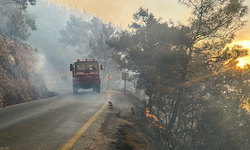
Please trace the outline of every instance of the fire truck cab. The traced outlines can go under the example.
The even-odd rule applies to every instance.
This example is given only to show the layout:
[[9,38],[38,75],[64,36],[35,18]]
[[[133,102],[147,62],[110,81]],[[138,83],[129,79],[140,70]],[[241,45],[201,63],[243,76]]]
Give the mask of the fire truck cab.
[[84,59],[78,59],[73,63],[70,64],[70,71],[72,71],[73,81],[73,93],[76,94],[77,94],[79,89],[81,88],[88,89],[93,88],[93,91],[99,93],[100,93],[100,83],[101,85],[100,70],[104,69],[102,65],[99,66],[99,63],[97,59],[93,58],[86,58]]

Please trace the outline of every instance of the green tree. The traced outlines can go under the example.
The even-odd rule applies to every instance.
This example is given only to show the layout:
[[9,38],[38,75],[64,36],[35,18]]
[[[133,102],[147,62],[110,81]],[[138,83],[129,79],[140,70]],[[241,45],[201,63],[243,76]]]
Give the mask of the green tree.
[[[121,68],[125,68],[139,73],[137,88],[142,88],[148,96],[147,106],[152,114],[153,112],[160,121],[158,123],[165,127],[162,133],[162,146],[166,149],[249,149],[248,135],[250,132],[248,124],[250,118],[246,110],[243,108],[248,101],[249,94],[247,91],[249,88],[249,66],[243,69],[236,68],[237,58],[242,57],[247,55],[247,50],[239,46],[229,47],[224,46],[233,39],[233,33],[242,27],[245,23],[241,19],[246,14],[247,8],[242,5],[242,1],[225,0],[223,1],[197,0],[185,2],[189,6],[195,6],[193,16],[190,20],[190,26],[178,25],[163,23],[147,10],[141,8],[133,15],[135,22],[131,24],[132,33],[123,33],[119,38],[114,37],[106,43],[115,50],[114,58]],[[213,4],[222,4],[217,6]]]
[[[89,57],[93,57],[98,58],[99,62],[102,64],[104,64],[103,77],[107,76],[106,75],[105,73],[107,72],[111,72],[116,71],[118,67],[114,60],[112,58],[113,50],[110,49],[106,43],[106,41],[116,34],[116,30],[111,23],[109,24],[103,24],[101,30],[99,34],[99,37],[92,37],[89,43],[91,50]],[[95,33],[94,35],[98,34],[99,33]]]
[[2,4],[2,10],[0,13],[0,20],[1,18],[0,28],[3,32],[7,33],[13,37],[18,39],[26,41],[27,40],[29,35],[30,35],[29,32],[30,31],[38,30],[37,29],[35,21],[36,17],[32,12],[27,9],[28,3],[28,1],[31,5],[35,5],[36,0],[28,0],[30,1],[24,0],[7,0],[0,3],[1,6]]
[[84,48],[86,44],[86,39],[88,42],[89,36],[88,30],[90,30],[90,26],[89,22],[85,21],[83,21],[81,17],[77,17],[73,15],[70,15],[70,21],[67,21],[65,29],[59,30],[59,32],[61,36],[62,37],[57,40],[62,43],[63,43],[67,46],[77,46],[80,48]]
[[220,39],[223,38],[225,42],[224,44],[229,43],[233,39],[235,31],[239,30],[245,25],[246,21],[241,18],[246,15],[248,11],[247,6],[244,6],[243,3],[244,0],[221,0],[217,1],[211,0],[180,0],[180,3],[192,8],[193,10],[193,17],[190,18],[190,35],[192,39],[189,44],[189,46],[185,48],[190,52],[188,52],[190,59],[192,55],[194,46],[199,42],[205,39],[208,40]]
[[35,21],[33,19],[29,18],[23,14],[21,10],[18,8],[17,8],[13,10],[11,14],[8,14],[8,20],[7,24],[8,28],[8,32],[10,35],[11,36],[20,40],[28,41],[28,36],[30,36],[29,30],[27,29],[31,28],[31,30],[35,30],[37,29],[35,23]]
[[97,32],[98,34],[103,23],[98,19],[99,18],[94,17],[88,22],[89,21],[84,21],[81,17],[77,17],[73,15],[70,15],[70,21],[67,21],[65,29],[59,30],[59,32],[61,36],[58,40],[60,42],[65,44],[65,46],[69,46],[76,47],[78,48],[78,52],[82,54],[82,55],[87,54],[88,55],[90,51],[89,42],[92,36],[93,37],[94,36],[94,38],[98,36],[93,34],[93,33]]
[[20,10],[26,10],[29,2],[31,5],[35,5],[36,4],[36,0],[2,0],[4,1],[0,3],[0,5],[13,4],[14,4],[19,7]]
[[70,21],[67,21],[67,24],[65,28],[59,31],[61,38],[58,39],[59,42],[63,43],[67,46],[77,47],[79,52],[86,57],[91,57],[98,58],[98,60],[105,66],[104,73],[104,77],[105,75],[105,69],[108,68],[108,70],[112,70],[115,66],[115,64],[111,57],[113,51],[109,49],[106,43],[106,40],[109,40],[111,36],[115,35],[116,33],[116,29],[111,23],[107,24],[103,22],[98,18],[97,17],[93,17],[90,21],[84,21],[81,17],[77,17],[73,15],[70,15]]

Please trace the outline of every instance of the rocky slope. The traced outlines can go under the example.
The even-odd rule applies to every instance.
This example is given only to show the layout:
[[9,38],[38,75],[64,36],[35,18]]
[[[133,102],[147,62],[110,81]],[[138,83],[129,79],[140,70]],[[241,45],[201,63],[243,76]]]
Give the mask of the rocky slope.
[[25,43],[16,40],[12,38],[6,34],[0,31],[0,107],[6,106],[28,101],[39,99],[48,94],[48,91],[45,85],[36,55],[34,49]]

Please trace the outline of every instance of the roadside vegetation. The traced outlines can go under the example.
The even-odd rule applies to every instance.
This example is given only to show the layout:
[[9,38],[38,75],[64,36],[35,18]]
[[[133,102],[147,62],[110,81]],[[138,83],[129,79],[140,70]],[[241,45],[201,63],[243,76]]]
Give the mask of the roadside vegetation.
[[113,73],[117,71],[118,66],[112,58],[113,50],[114,49],[110,49],[106,43],[106,41],[110,39],[110,38],[119,34],[119,31],[116,26],[110,23],[106,23],[103,21],[98,17],[94,17],[89,20],[90,21],[85,20],[84,21],[82,17],[77,17],[74,15],[70,15],[70,20],[66,22],[66,27],[60,30],[59,29],[60,37],[58,40],[59,42],[65,44],[63,45],[68,46],[75,47],[77,52],[82,56],[86,57],[87,58],[96,58],[99,60],[100,64],[104,64],[103,77],[105,78],[107,73]]
[[[93,16],[85,11],[81,12],[75,9],[70,9],[51,2],[48,6],[46,2],[42,1],[36,10],[41,12],[35,15],[28,7],[28,3],[35,5],[36,1],[32,0],[26,1],[10,0],[0,4],[1,8],[0,17],[0,29],[16,40],[26,41],[35,48],[43,70],[46,76],[54,76],[59,79],[68,81],[71,76],[69,70],[69,64],[75,59],[81,57],[91,57],[98,58],[105,67],[103,78],[109,72],[116,72],[117,69],[130,71],[137,74],[137,80],[136,89],[143,90],[148,97],[145,101],[145,107],[143,111],[151,121],[151,125],[156,127],[154,135],[161,148],[171,150],[191,149],[196,150],[200,149],[205,150],[240,150],[250,149],[250,111],[249,107],[250,75],[250,66],[237,67],[238,58],[248,55],[248,50],[239,45],[228,46],[233,40],[236,32],[243,28],[246,22],[243,18],[248,12],[248,8],[243,5],[244,0],[179,0],[180,4],[185,5],[193,10],[189,20],[189,24],[185,25],[171,21],[165,22],[158,18],[146,8],[140,8],[133,16],[134,20],[129,26],[129,30],[123,30],[111,23],[107,23],[97,16]],[[0,40],[0,63],[7,74],[1,76],[15,75],[16,68],[21,61],[17,55],[11,55],[13,51],[6,48],[6,41]],[[32,66],[37,61],[32,49],[21,43],[17,43],[24,46],[33,57]],[[26,95],[21,98],[30,100],[40,96],[37,91],[35,96]],[[1,96],[1,106],[5,104],[3,99],[13,100],[11,96]],[[12,62],[12,67],[3,67],[4,62]],[[42,83],[42,91],[47,91],[46,86]],[[24,72],[23,78],[29,80]],[[22,86],[15,91],[21,92]],[[48,81],[52,84],[55,78]],[[15,99],[21,99],[17,95]],[[43,7],[47,8],[45,13]],[[4,34],[3,39],[8,36]],[[9,78],[10,82],[14,77]],[[16,87],[14,83],[11,87]],[[12,39],[7,42],[11,43]]]
[[30,31],[38,30],[37,29],[35,21],[35,16],[32,12],[28,11],[27,10],[28,4],[32,5],[33,7],[36,3],[36,0],[21,0],[23,1],[17,0],[4,0],[0,2],[1,11],[0,12],[0,21],[1,19],[0,25],[0,29],[11,36],[13,38],[23,41],[27,41],[29,36],[31,36]]
[[35,0],[4,0],[0,2],[0,56],[0,107],[6,107],[6,106],[24,102],[41,99],[53,96],[56,93],[48,91],[45,85],[43,75],[41,71],[41,68],[36,55],[36,50],[29,45],[25,43],[28,39],[31,34],[30,32],[37,30],[35,21],[36,17],[32,12],[28,10],[28,5],[32,6],[32,7],[36,4]]
[[246,21],[242,19],[248,11],[247,7],[243,5],[243,1],[235,0],[225,0],[221,1],[205,0],[200,0],[194,1],[184,0],[179,3],[193,8],[193,13],[189,20],[189,25],[176,24],[172,22],[164,22],[157,18],[147,9],[141,8],[133,15],[134,21],[130,26],[131,32],[127,31],[121,33],[119,37],[113,37],[106,42],[114,51],[113,58],[119,64],[121,69],[127,69],[139,74],[137,85],[137,89],[143,89],[149,98],[145,100],[148,112],[153,124],[158,127],[157,138],[163,149],[179,150],[182,149],[200,149],[204,150],[209,149],[250,149],[249,136],[250,133],[249,98],[250,65],[246,65],[241,68],[237,67],[237,59],[248,55],[248,50],[238,45],[231,46],[227,46],[234,38],[234,33],[243,27]]

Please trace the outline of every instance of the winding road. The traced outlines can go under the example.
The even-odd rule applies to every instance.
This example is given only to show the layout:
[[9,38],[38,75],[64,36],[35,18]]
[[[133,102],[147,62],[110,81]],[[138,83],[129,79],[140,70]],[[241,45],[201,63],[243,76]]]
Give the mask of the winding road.
[[75,95],[72,92],[71,86],[62,86],[50,87],[50,90],[55,90],[61,93],[57,96],[45,99],[33,101],[6,107],[7,108],[0,108],[0,149],[29,150],[36,149],[46,150],[69,149],[77,139],[77,135],[82,134],[88,127],[98,116],[104,108],[106,103],[110,97],[110,93],[103,91],[99,94],[88,90],[79,90],[79,94]]

